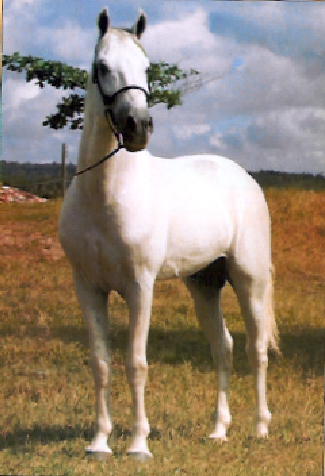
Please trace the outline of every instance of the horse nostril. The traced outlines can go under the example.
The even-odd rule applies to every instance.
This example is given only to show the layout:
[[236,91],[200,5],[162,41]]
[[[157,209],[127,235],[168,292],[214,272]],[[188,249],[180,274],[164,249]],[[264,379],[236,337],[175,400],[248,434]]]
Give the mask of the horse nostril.
[[[134,117],[132,116],[128,116],[126,122],[126,127],[129,133],[134,134],[138,133],[138,126],[136,121]],[[142,131],[147,131],[152,134],[153,128],[153,122],[152,117],[148,117],[150,118],[144,119],[139,121],[139,126]]]
[[129,132],[134,133],[136,132],[137,127],[135,119],[131,116],[127,117],[126,126],[129,131]]
[[149,117],[148,126],[149,132],[152,133],[153,131],[153,121],[152,117]]

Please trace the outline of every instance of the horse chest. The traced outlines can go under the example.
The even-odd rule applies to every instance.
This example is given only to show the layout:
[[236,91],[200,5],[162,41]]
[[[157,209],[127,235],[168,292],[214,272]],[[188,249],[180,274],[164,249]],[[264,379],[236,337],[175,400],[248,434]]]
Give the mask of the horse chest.
[[[77,194],[69,190],[71,197],[67,196],[61,211],[59,230],[60,241],[65,252],[74,269],[84,276],[87,281],[105,290],[113,289],[120,292],[124,289],[130,277],[134,275],[135,266],[145,266],[151,269],[154,265],[148,257],[148,248],[152,249],[152,235],[149,231],[151,226],[149,216],[137,207],[121,206],[92,209],[82,206]],[[154,246],[159,248],[159,240],[153,239]],[[161,254],[154,253],[155,257]]]

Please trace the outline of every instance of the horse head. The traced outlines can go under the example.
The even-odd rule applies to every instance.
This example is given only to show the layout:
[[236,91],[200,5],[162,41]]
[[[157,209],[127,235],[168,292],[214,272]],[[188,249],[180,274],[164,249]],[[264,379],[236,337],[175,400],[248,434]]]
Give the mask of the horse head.
[[153,128],[152,119],[149,114],[148,101],[147,71],[149,66],[149,61],[143,49],[137,41],[145,30],[146,20],[145,15],[141,10],[133,27],[129,30],[119,30],[111,28],[107,10],[105,7],[100,13],[98,18],[99,38],[96,46],[92,77],[93,84],[97,86],[101,105],[98,110],[103,112],[111,126],[115,136],[119,138],[119,142],[123,138],[123,146],[131,152],[136,152],[146,147]]

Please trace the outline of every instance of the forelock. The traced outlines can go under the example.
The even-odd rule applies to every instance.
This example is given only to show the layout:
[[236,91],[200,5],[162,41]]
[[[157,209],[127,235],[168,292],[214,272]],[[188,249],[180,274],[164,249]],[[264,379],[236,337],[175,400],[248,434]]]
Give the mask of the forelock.
[[114,35],[116,37],[121,41],[124,41],[128,39],[131,39],[136,46],[140,49],[145,56],[147,56],[145,51],[144,49],[137,39],[134,34],[125,29],[111,28],[107,34],[103,37],[101,41],[105,43],[105,39],[109,39],[110,35]]
[[124,33],[130,37],[131,37],[133,41],[140,49],[144,54],[146,56],[147,56],[145,51],[143,47],[139,42],[135,36],[135,35],[127,31],[128,30],[117,30]]

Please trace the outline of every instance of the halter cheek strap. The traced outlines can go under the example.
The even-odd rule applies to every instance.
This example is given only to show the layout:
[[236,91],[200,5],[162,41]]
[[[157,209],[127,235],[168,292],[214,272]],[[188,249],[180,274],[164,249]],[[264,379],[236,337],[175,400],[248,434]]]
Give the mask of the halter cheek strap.
[[[149,94],[146,89],[140,86],[134,85],[128,85],[121,88],[114,93],[110,95],[106,94],[103,90],[99,79],[98,70],[98,66],[93,64],[93,73],[92,82],[97,85],[105,107],[107,108],[105,111],[105,116],[117,140],[119,145],[123,145],[122,135],[118,132],[118,128],[115,119],[113,110],[111,108],[112,105],[117,96],[122,93],[131,90],[141,90],[145,95],[148,103],[149,98]],[[109,119],[107,118],[109,113]]]
[[118,94],[122,93],[129,90],[140,90],[145,93],[147,100],[149,96],[147,91],[141,86],[131,85],[123,87],[111,95],[107,95],[103,93],[99,80],[97,84],[105,106],[107,108],[105,111],[105,116],[117,140],[119,145],[123,146],[123,138],[122,134],[118,132],[118,130],[113,110],[108,106],[111,106]]
[[125,86],[121,88],[111,95],[107,95],[103,90],[100,83],[98,73],[98,67],[94,65],[92,82],[97,85],[105,107],[105,115],[106,119],[112,130],[118,143],[118,147],[109,154],[94,164],[74,174],[74,176],[80,175],[96,167],[116,154],[120,149],[125,148],[123,144],[123,138],[122,134],[118,132],[118,130],[114,116],[114,113],[111,107],[114,101],[118,94],[122,93],[129,90],[141,90],[146,96],[147,102],[149,98],[149,93],[143,87],[135,85],[131,85]]

